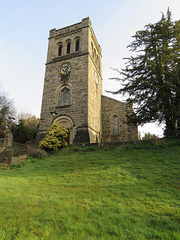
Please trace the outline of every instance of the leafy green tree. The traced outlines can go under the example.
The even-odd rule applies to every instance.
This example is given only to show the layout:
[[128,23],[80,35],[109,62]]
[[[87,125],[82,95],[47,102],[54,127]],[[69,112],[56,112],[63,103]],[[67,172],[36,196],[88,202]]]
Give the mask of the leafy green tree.
[[37,133],[39,125],[39,119],[34,116],[33,116],[30,114],[20,114],[19,116],[19,120],[17,124],[13,124],[12,127],[12,131],[13,137],[15,142],[22,143],[27,143],[25,142],[34,140]]
[[14,109],[12,101],[8,98],[6,93],[1,90],[0,91],[0,136],[2,136],[3,137],[10,118],[13,116],[14,116]]
[[12,127],[13,140],[16,142],[21,143],[26,143],[27,139],[26,129],[24,123],[25,122],[21,119],[20,119],[17,124],[13,124]]
[[122,71],[119,71],[122,77],[112,79],[120,80],[122,83],[122,88],[115,93],[128,94],[127,102],[135,104],[136,119],[139,124],[158,121],[160,123],[165,123],[166,127],[165,132],[165,136],[175,136],[180,135],[180,55],[180,21],[173,22],[171,19],[171,13],[168,8],[166,17],[163,13],[161,20],[154,24],[149,24],[145,26],[144,30],[135,32],[137,33],[133,37],[134,39],[128,47],[133,54],[129,57],[125,59],[127,60],[125,67]]
[[55,123],[54,122],[48,130],[45,138],[39,143],[39,147],[46,151],[50,151],[48,152],[54,151],[58,151],[64,147],[68,145],[67,144],[66,140],[68,136],[67,132],[69,132],[64,128],[59,125],[60,124]]

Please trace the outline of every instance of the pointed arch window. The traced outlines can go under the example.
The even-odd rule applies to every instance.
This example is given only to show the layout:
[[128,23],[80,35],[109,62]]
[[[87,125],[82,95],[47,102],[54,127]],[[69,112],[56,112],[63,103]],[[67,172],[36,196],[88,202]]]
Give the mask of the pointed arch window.
[[93,58],[94,56],[94,51],[93,53],[94,48],[93,47],[93,43],[91,43],[91,54]]
[[70,91],[67,87],[66,92],[66,96],[65,94],[66,100],[65,102],[67,106],[68,105],[70,104]]
[[113,131],[114,135],[118,135],[118,120],[117,116],[114,116],[113,123]]
[[96,50],[94,48],[94,54],[93,57],[95,61],[96,59]]
[[99,58],[97,54],[96,62],[98,69],[99,67]]
[[66,87],[62,88],[64,89],[61,89],[60,96],[60,106],[69,105],[70,103],[70,89]]

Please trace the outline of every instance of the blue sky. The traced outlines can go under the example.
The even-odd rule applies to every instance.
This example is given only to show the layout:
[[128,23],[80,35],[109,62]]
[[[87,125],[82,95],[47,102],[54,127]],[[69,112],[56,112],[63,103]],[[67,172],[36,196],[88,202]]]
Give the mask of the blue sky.
[[[103,62],[103,90],[106,95],[105,90],[116,90],[118,87],[118,83],[113,83],[108,80],[109,77],[113,77],[115,74],[109,67],[117,68],[121,69],[124,65],[122,58],[129,54],[126,47],[131,41],[131,37],[137,31],[142,29],[147,23],[154,23],[161,19],[161,12],[166,13],[168,7],[170,7],[173,20],[180,20],[180,0],[113,0],[109,1],[103,0],[94,0],[88,1],[82,0],[70,1],[52,0],[0,0],[0,27],[1,31],[0,36],[0,83],[13,101],[18,112],[29,112],[39,117],[40,112],[47,51],[49,30],[53,28],[61,28],[79,22],[84,18],[88,16],[90,17],[94,31],[102,48]],[[146,128],[141,131],[155,131],[154,125]],[[120,96],[115,96],[116,99],[122,100]],[[158,133],[157,127],[155,132]]]

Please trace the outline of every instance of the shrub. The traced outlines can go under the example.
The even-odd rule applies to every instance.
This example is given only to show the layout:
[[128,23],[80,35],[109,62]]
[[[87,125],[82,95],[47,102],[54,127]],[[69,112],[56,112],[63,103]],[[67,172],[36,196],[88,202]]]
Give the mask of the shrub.
[[48,130],[45,138],[39,143],[39,147],[44,150],[49,152],[54,151],[58,151],[64,147],[67,146],[66,138],[68,137],[68,131],[64,128],[59,125],[60,124],[55,123],[54,122]]

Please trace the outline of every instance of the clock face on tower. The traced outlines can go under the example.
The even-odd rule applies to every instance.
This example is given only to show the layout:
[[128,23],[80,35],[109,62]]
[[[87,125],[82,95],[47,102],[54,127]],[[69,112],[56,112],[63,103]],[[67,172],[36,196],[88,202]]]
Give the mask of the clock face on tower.
[[70,73],[71,69],[71,65],[69,63],[65,63],[61,65],[60,71],[62,75],[66,75]]

